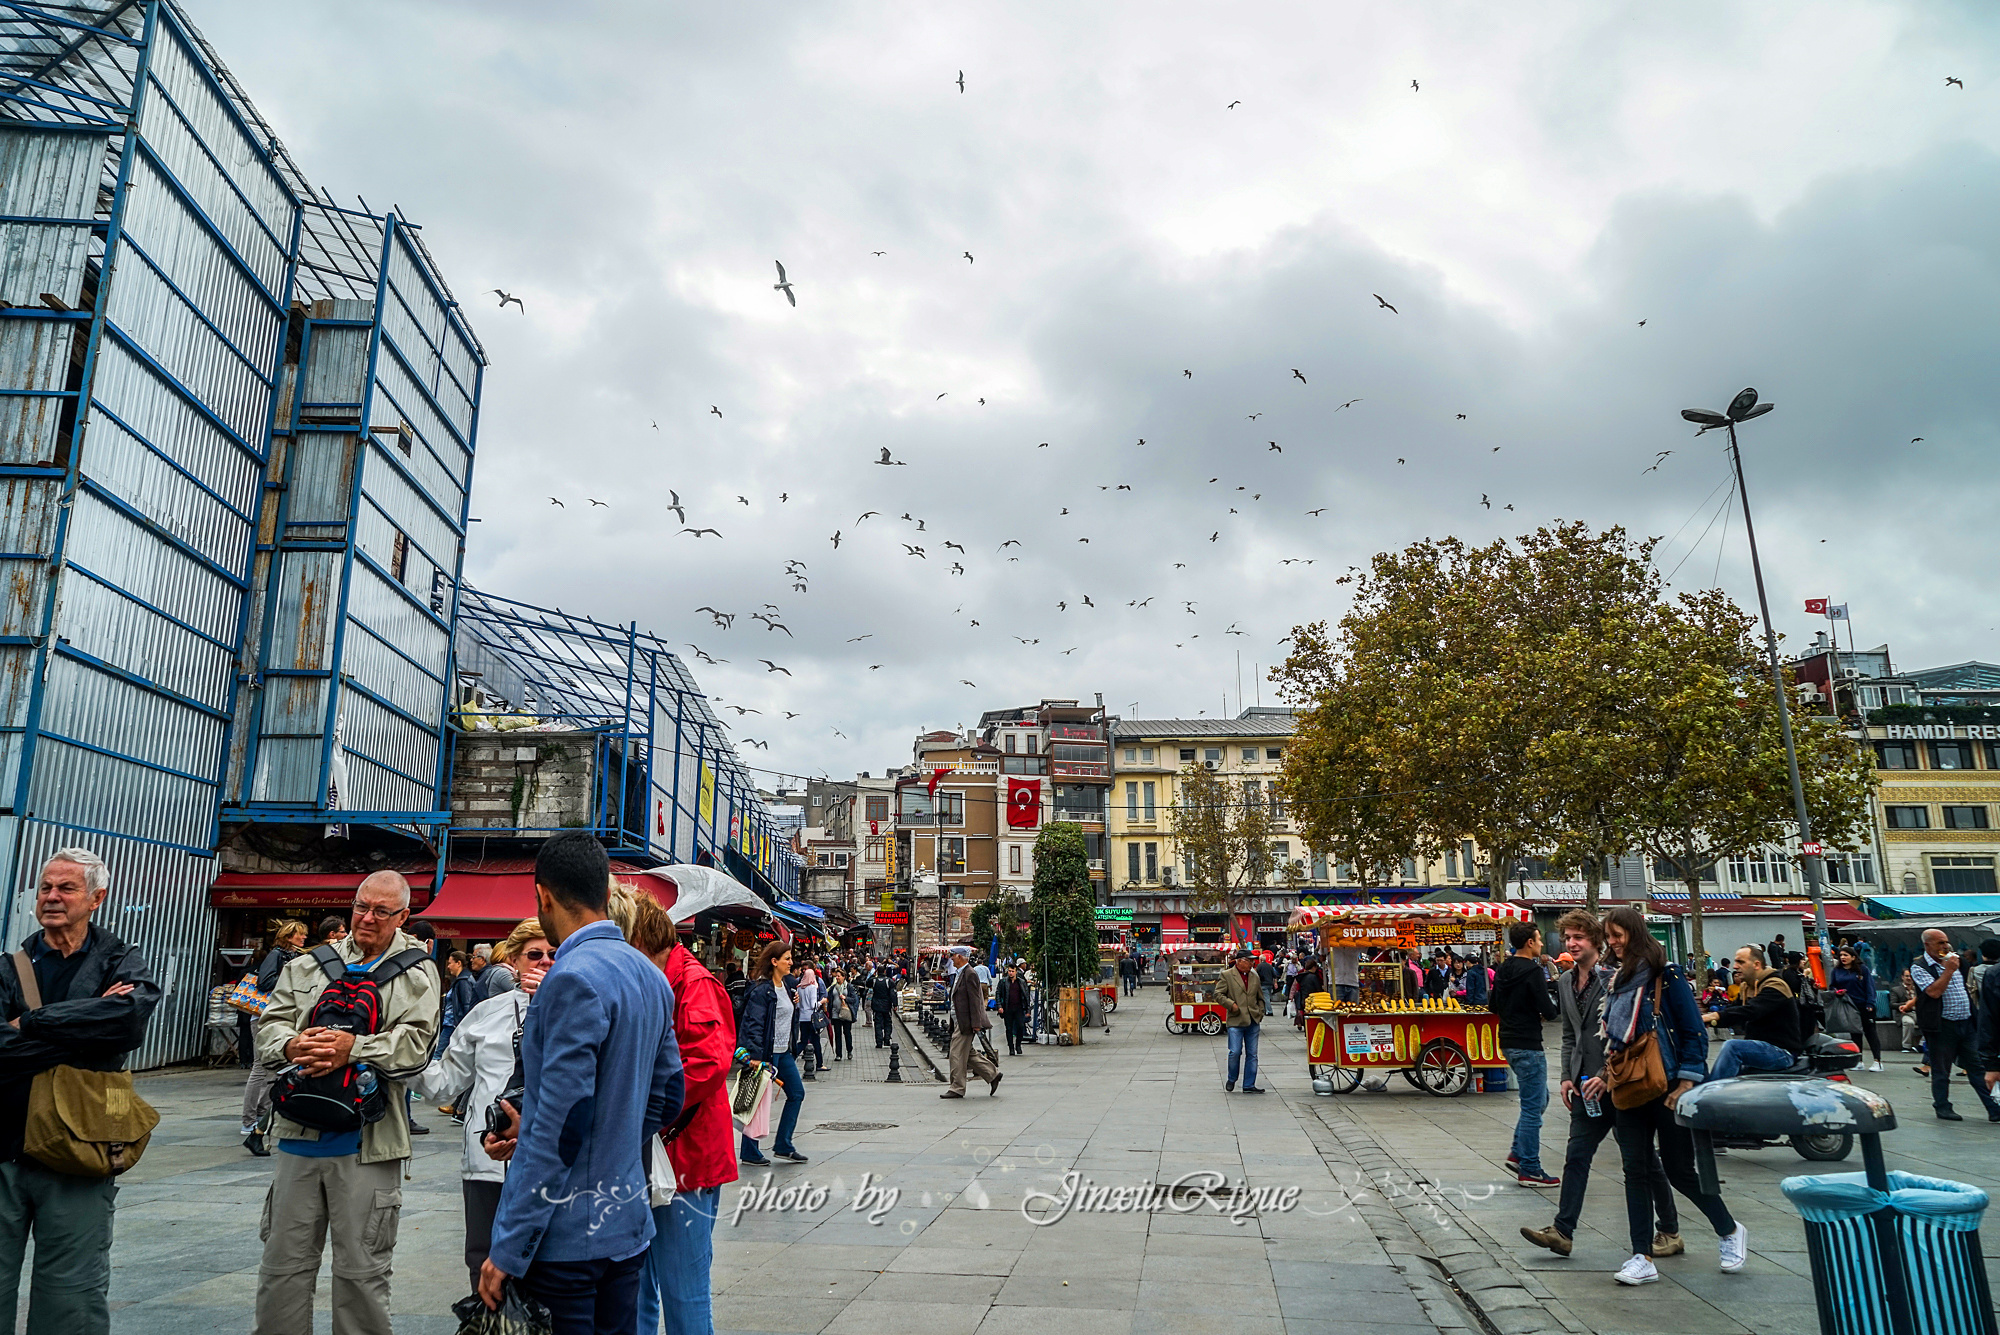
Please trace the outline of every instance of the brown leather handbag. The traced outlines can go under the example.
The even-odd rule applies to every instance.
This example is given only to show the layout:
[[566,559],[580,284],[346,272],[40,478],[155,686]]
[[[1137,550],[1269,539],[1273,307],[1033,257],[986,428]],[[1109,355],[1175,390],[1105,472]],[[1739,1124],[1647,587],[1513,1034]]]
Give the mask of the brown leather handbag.
[[1670,1088],[1657,1034],[1664,974],[1655,981],[1654,1002],[1654,1024],[1622,1049],[1607,1054],[1604,1069],[1604,1079],[1610,1090],[1614,1107],[1623,1110],[1637,1108],[1664,1096]]

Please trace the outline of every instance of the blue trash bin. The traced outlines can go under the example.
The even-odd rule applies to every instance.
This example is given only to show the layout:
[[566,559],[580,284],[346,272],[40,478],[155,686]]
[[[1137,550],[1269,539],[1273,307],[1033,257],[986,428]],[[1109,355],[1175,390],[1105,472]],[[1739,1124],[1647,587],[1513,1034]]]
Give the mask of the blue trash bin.
[[1482,1074],[1482,1092],[1505,1092],[1509,1086],[1509,1068],[1499,1067],[1485,1070]]
[[1887,1192],[1869,1186],[1864,1173],[1799,1176],[1783,1179],[1780,1189],[1804,1217],[1822,1335],[1996,1335],[1995,1319],[1978,1234],[1989,1195],[1976,1186],[1890,1171]]

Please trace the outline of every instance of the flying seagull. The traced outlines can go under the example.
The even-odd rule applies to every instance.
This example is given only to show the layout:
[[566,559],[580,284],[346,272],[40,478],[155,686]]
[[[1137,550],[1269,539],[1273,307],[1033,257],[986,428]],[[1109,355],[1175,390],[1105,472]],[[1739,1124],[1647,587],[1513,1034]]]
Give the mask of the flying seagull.
[[958,550],[964,555],[965,549],[959,544],[948,540],[942,544],[944,548]]
[[1292,368],[1292,373],[1293,377],[1299,379],[1302,384],[1308,383],[1306,379],[1298,368]]
[[751,505],[746,496],[739,495],[737,498],[739,502],[747,506]]
[[1233,109],[1240,104],[1240,98],[1239,100],[1233,101],[1225,108],[1227,109]]
[[876,257],[886,256],[887,252],[883,251],[875,251],[870,253]]
[[1323,507],[1305,512],[1308,515],[1316,517],[1324,512],[1326,507]]
[[1417,79],[1412,79],[1411,86],[1413,91],[1420,91],[1420,87]]
[[1191,379],[1192,375],[1191,369],[1184,369],[1184,377]]
[[525,314],[525,306],[519,298],[498,289],[492,289],[493,294],[500,298],[499,308],[503,310],[510,303],[520,308]]
[[1354,404],[1364,400],[1361,397],[1348,401],[1337,406],[1336,412],[1350,407]]
[[976,689],[976,684],[966,679],[959,679],[960,684],[963,684]]
[[[1255,420],[1264,415],[1260,412],[1247,415],[1248,420]],[[1296,370],[1294,374],[1297,374]]]
[[711,527],[703,528],[696,528],[688,527],[681,530],[682,533],[690,533],[698,538],[706,534],[713,534],[719,537],[722,536],[718,530]]
[[552,497],[549,498],[551,504],[561,508],[565,508],[564,503],[557,499]]
[[784,292],[788,301],[795,308],[797,304],[792,285],[787,278],[782,262],[775,262],[779,281],[773,285],[773,290],[780,290]]
[[860,642],[873,637],[873,632],[859,637],[853,637],[845,642],[852,643]]
[[965,89],[965,81],[963,71],[959,70],[956,82],[960,92],[963,96]]
[[1377,301],[1379,306],[1389,310],[1393,313],[1399,313],[1396,307],[1389,303],[1378,294],[1371,293]]
[[1467,420],[1467,414],[1461,413],[1456,413],[1456,420]]
[[1282,447],[1278,445],[1274,440],[1269,443],[1267,452],[1283,452]]
[[723,416],[718,406],[712,405],[710,412],[720,418]]
[[1956,77],[1948,76],[1944,80],[1945,86],[1956,86],[1962,90],[1965,89],[1962,80]]
[[857,526],[861,522],[870,517],[874,517],[878,516],[880,512],[872,511],[868,511],[859,516],[856,521]]
[[831,539],[832,546],[837,550],[840,544],[841,536],[841,531],[837,530]]
[[783,673],[785,675],[792,675],[789,671],[765,659],[759,659],[758,661],[767,667],[767,672]]
[[962,253],[963,257],[967,259],[969,264],[974,263],[974,258],[968,250]]
[[1481,504],[1484,508],[1491,509],[1490,500],[1486,494],[1482,493]]
[[881,447],[879,460],[874,461],[880,466],[905,466],[905,461],[896,461],[891,458],[889,447]]
[[1916,438],[1912,438],[1911,443],[1919,443],[1925,440],[1925,438],[1920,437]]
[[670,489],[670,504],[667,508],[675,513],[679,522],[686,523],[686,517],[684,508],[678,500],[677,492]]
[[1642,321],[1637,322],[1638,327],[1644,327],[1649,322],[1645,319],[1640,320]]

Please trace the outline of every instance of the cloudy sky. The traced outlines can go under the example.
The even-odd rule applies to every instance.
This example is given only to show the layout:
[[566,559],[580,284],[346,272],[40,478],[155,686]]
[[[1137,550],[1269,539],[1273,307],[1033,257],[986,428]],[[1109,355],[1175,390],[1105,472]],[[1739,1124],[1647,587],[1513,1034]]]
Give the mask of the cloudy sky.
[[[1152,717],[1233,711],[1292,624],[1341,613],[1345,567],[1427,535],[1481,541],[1567,518],[1659,536],[1675,584],[1755,597],[1717,438],[1695,440],[1676,412],[1755,386],[1779,408],[1743,434],[1773,611],[1795,644],[1822,626],[1801,599],[1848,601],[1862,648],[1887,640],[1904,668],[2000,656],[2000,397],[1993,392],[2000,295],[2000,21],[1986,4],[1452,4],[894,3],[728,4],[188,0],[191,12],[315,182],[416,219],[489,350],[467,576],[485,590],[639,624],[731,663],[696,669],[712,695],[767,711],[746,719],[753,765],[834,775],[905,762],[917,730],[972,722],[980,709],[1100,691],[1114,711]],[[681,535],[669,493],[718,538]],[[480,305],[495,286],[522,296],[527,312]],[[796,285],[796,310],[772,287],[778,258]],[[791,635],[747,620],[769,602]],[[694,607],[738,613],[725,633]]]

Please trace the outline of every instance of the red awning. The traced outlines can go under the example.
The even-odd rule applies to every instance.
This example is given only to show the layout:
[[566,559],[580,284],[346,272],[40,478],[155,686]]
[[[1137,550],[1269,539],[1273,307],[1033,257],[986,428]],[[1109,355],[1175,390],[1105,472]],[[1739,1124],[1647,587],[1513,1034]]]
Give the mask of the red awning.
[[[537,914],[532,859],[517,858],[463,865],[448,864],[444,888],[422,915],[442,937],[461,939],[502,939],[520,922]],[[614,861],[610,867],[615,876],[635,876],[642,869]],[[654,879],[641,877],[641,883]]]
[[[355,890],[368,873],[224,873],[218,874],[210,891],[210,907],[221,908],[344,910],[352,905]],[[412,909],[421,911],[431,900],[432,871],[418,868],[399,868],[412,885]]]

